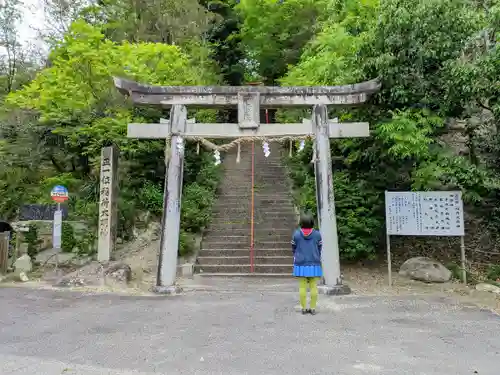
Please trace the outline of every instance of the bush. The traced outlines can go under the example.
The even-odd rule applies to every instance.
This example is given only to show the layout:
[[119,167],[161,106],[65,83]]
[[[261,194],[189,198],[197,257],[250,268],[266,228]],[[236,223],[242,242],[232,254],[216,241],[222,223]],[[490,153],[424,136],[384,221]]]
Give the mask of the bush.
[[147,181],[144,185],[140,191],[139,196],[141,197],[140,204],[144,209],[155,215],[159,216],[162,214],[163,206],[163,197],[164,193],[163,189],[161,185],[157,185],[149,181]]
[[96,243],[97,239],[97,234],[93,231],[89,231],[79,240],[78,247],[78,254],[81,255],[91,256],[97,253]]
[[117,237],[121,238],[126,241],[133,239],[133,230],[136,221],[137,207],[142,207],[144,201],[139,194],[137,194],[130,190],[122,189],[121,194],[118,198],[118,202],[117,207],[118,207],[117,218]]
[[193,233],[198,233],[209,223],[211,215],[211,209],[214,199],[212,191],[205,187],[201,186],[196,182],[185,187],[182,199],[181,226],[185,231]]
[[212,192],[212,195],[216,191],[219,184],[221,175],[221,171],[220,167],[214,164],[210,156],[210,160],[206,160],[206,164],[200,170],[196,177],[196,181],[199,185],[203,186]]
[[62,251],[68,253],[72,252],[76,245],[76,240],[74,232],[74,229],[72,225],[66,222],[62,222],[62,232],[61,245]]
[[24,234],[24,242],[27,243],[27,253],[32,259],[37,255],[40,250],[40,246],[42,242],[38,235],[38,226],[35,224],[30,224],[29,227],[29,231],[25,233]]
[[[463,278],[463,274],[461,264],[459,264],[455,262],[450,262],[446,264],[446,269],[447,267],[450,271],[452,275],[452,279],[457,280],[461,280],[461,282]],[[474,274],[466,270],[466,275],[467,283],[470,284],[475,284],[479,281],[477,279],[477,275]]]
[[185,231],[181,229],[180,233],[179,242],[179,246],[178,255],[181,256],[185,256],[190,254],[194,252],[195,248],[195,241],[192,234]]
[[487,279],[493,281],[497,282],[500,281],[500,265],[490,265],[487,270],[486,275]]
[[352,175],[347,172],[336,172],[334,175],[334,183],[336,210],[339,235],[339,244],[341,251],[341,256],[345,259],[353,260],[360,259],[374,259],[384,226],[384,222],[383,209],[382,205],[384,201],[381,193],[370,186],[368,181],[357,175]]
[[[380,192],[370,185],[366,179],[359,175],[345,171],[335,171],[334,179],[335,202],[340,251],[340,255],[343,259],[354,260],[364,258],[374,258],[377,250],[384,224],[383,207],[381,206],[383,199]],[[303,151],[290,159],[288,165],[295,192],[295,203],[301,211],[310,211],[316,215],[317,209],[314,171],[310,164],[312,150],[309,144]]]

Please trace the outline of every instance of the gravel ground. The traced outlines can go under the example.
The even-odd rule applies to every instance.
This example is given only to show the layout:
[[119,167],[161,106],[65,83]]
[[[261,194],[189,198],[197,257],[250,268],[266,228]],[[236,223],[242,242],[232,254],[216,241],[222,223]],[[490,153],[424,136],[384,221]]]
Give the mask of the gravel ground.
[[[446,297],[465,304],[474,304],[481,308],[489,309],[500,315],[500,295],[475,290],[473,286],[465,286],[459,282],[452,282],[440,284],[428,284],[399,277],[398,273],[393,274],[393,285],[391,289],[388,285],[387,273],[385,267],[372,267],[344,266],[342,270],[345,282],[351,287],[353,295],[362,296],[423,296]],[[239,290],[259,290],[263,292],[275,291],[296,292],[297,285],[294,279],[264,279],[260,280],[252,279],[250,284],[247,278],[234,279],[209,278],[195,275],[193,279],[179,279],[179,283],[183,286],[185,292],[192,292],[204,290],[221,291],[227,291],[227,288],[239,288]],[[154,285],[155,275],[152,265],[153,257],[147,254],[136,253],[127,260],[136,274],[136,270],[140,270],[140,277],[136,277],[128,288],[119,285],[109,286],[97,285],[90,287],[68,288],[75,291],[106,292],[133,295],[153,295],[150,291],[151,286]],[[3,283],[4,286],[15,286],[31,288],[53,289],[52,284],[36,279],[23,284],[15,283]]]
[[0,294],[3,304],[0,315],[3,325],[0,331],[0,374],[75,375],[229,374],[233,375],[254,374],[323,374],[362,375],[367,374],[408,375],[497,375],[500,355],[500,339],[498,335],[498,317],[487,311],[435,296],[372,296],[320,297],[317,316],[303,316],[296,311],[297,296],[293,280],[233,280],[207,280],[215,290],[187,291],[184,295],[172,297],[121,296],[117,295],[19,288],[0,288]]
[[[145,272],[130,288],[88,287],[56,290],[47,283],[35,280],[22,284],[3,284],[0,293],[3,304],[0,315],[3,327],[0,333],[0,374],[74,375],[231,374],[307,374],[462,375],[470,374],[497,375],[500,355],[500,340],[497,334],[499,319],[492,311],[500,312],[500,297],[490,293],[481,293],[457,283],[426,284],[401,278],[395,274],[393,288],[388,288],[385,268],[344,266],[343,270],[345,281],[353,290],[353,295],[341,297],[320,296],[317,317],[301,316],[297,302],[297,282],[292,278],[209,278],[201,276],[178,280],[185,290],[181,295],[170,297],[153,295],[147,291],[153,279],[153,272]],[[151,266],[153,258],[138,251],[130,259],[138,259],[136,267]]]

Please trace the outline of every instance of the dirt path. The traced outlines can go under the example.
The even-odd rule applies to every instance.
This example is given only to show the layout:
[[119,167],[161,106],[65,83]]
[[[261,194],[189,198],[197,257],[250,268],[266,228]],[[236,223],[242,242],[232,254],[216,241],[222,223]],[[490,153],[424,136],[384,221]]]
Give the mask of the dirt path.
[[[399,277],[397,274],[393,275],[393,287],[389,288],[386,270],[381,267],[373,268],[348,266],[343,268],[344,280],[351,288],[353,295],[364,296],[379,296],[383,297],[396,296],[414,296],[445,297],[450,298],[459,303],[476,306],[493,311],[500,315],[500,296],[492,293],[478,291],[472,286],[466,286],[457,282],[452,282],[440,284],[428,284]],[[252,283],[253,289],[262,289],[263,294],[267,290],[277,290],[282,289],[286,292],[295,292],[295,282],[292,278],[285,281],[281,279],[268,279],[260,281],[254,278],[241,278],[235,282],[228,279],[212,281],[208,278],[199,278],[180,280],[179,283],[192,292],[203,290],[208,286],[210,290],[238,288]],[[153,274],[147,274],[134,280],[128,288],[117,286],[109,286],[73,287],[65,289],[75,291],[83,291],[93,293],[109,293],[143,295],[152,295],[150,289],[154,278]],[[21,286],[29,288],[54,289],[50,284],[41,280],[33,279],[26,283],[3,283],[4,286]],[[142,262],[146,260],[139,256]]]
[[391,289],[388,285],[388,279],[386,267],[372,267],[344,266],[342,270],[344,275],[345,282],[352,288],[354,294],[359,295],[387,296],[400,295],[423,295],[444,296],[453,298],[462,303],[476,305],[482,308],[491,309],[500,315],[500,296],[492,293],[478,291],[472,286],[466,286],[459,282],[451,282],[440,284],[429,284],[400,277],[398,274],[393,272],[393,285]]
[[[391,289],[388,285],[387,270],[384,266],[376,266],[342,265],[342,271],[345,281],[351,288],[354,295],[367,296],[399,296],[422,295],[448,297],[465,304],[471,304],[494,311],[500,315],[500,296],[492,293],[478,291],[472,286],[465,286],[458,282],[451,282],[440,284],[428,284],[403,278],[393,271],[393,285]],[[158,237],[151,234],[158,228],[152,228],[126,247],[125,246],[116,253],[116,258],[123,261],[131,266],[133,274],[133,280],[127,288],[118,285],[106,286],[96,280],[91,287],[73,287],[68,289],[95,292],[104,292],[134,294],[151,294],[150,290],[155,281],[157,261]],[[48,289],[52,289],[51,282],[32,275],[28,283],[2,283],[6,286],[12,285]],[[75,271],[75,274],[87,278],[91,276],[98,279],[98,272],[94,269],[96,265],[88,265]],[[252,278],[254,287],[265,289],[275,283],[277,288],[284,287],[278,280],[270,281],[264,280],[261,284]],[[187,286],[193,286],[193,290],[200,286],[198,280],[178,280]],[[295,291],[294,279],[290,279],[285,289],[289,291]],[[243,285],[248,282],[243,278],[236,283]],[[206,285],[212,283],[205,278],[202,282]],[[232,283],[229,278],[224,283]],[[223,283],[219,283],[219,287],[224,285]]]

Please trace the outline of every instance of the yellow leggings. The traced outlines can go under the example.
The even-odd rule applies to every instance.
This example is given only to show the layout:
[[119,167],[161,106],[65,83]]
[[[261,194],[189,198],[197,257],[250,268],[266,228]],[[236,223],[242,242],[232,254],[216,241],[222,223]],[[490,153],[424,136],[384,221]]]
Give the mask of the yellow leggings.
[[307,289],[310,288],[310,308],[315,310],[316,306],[318,297],[318,292],[317,283],[319,279],[318,277],[299,277],[299,294],[300,304],[302,309],[306,309],[307,299]]

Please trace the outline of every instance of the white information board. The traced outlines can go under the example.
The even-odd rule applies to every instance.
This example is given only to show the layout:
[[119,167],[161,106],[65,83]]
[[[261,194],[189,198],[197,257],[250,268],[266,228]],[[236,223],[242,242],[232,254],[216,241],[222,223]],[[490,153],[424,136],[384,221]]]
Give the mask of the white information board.
[[424,192],[389,192],[385,191],[385,203],[387,235],[422,236],[464,236],[464,224],[463,205],[461,192],[455,191]]

